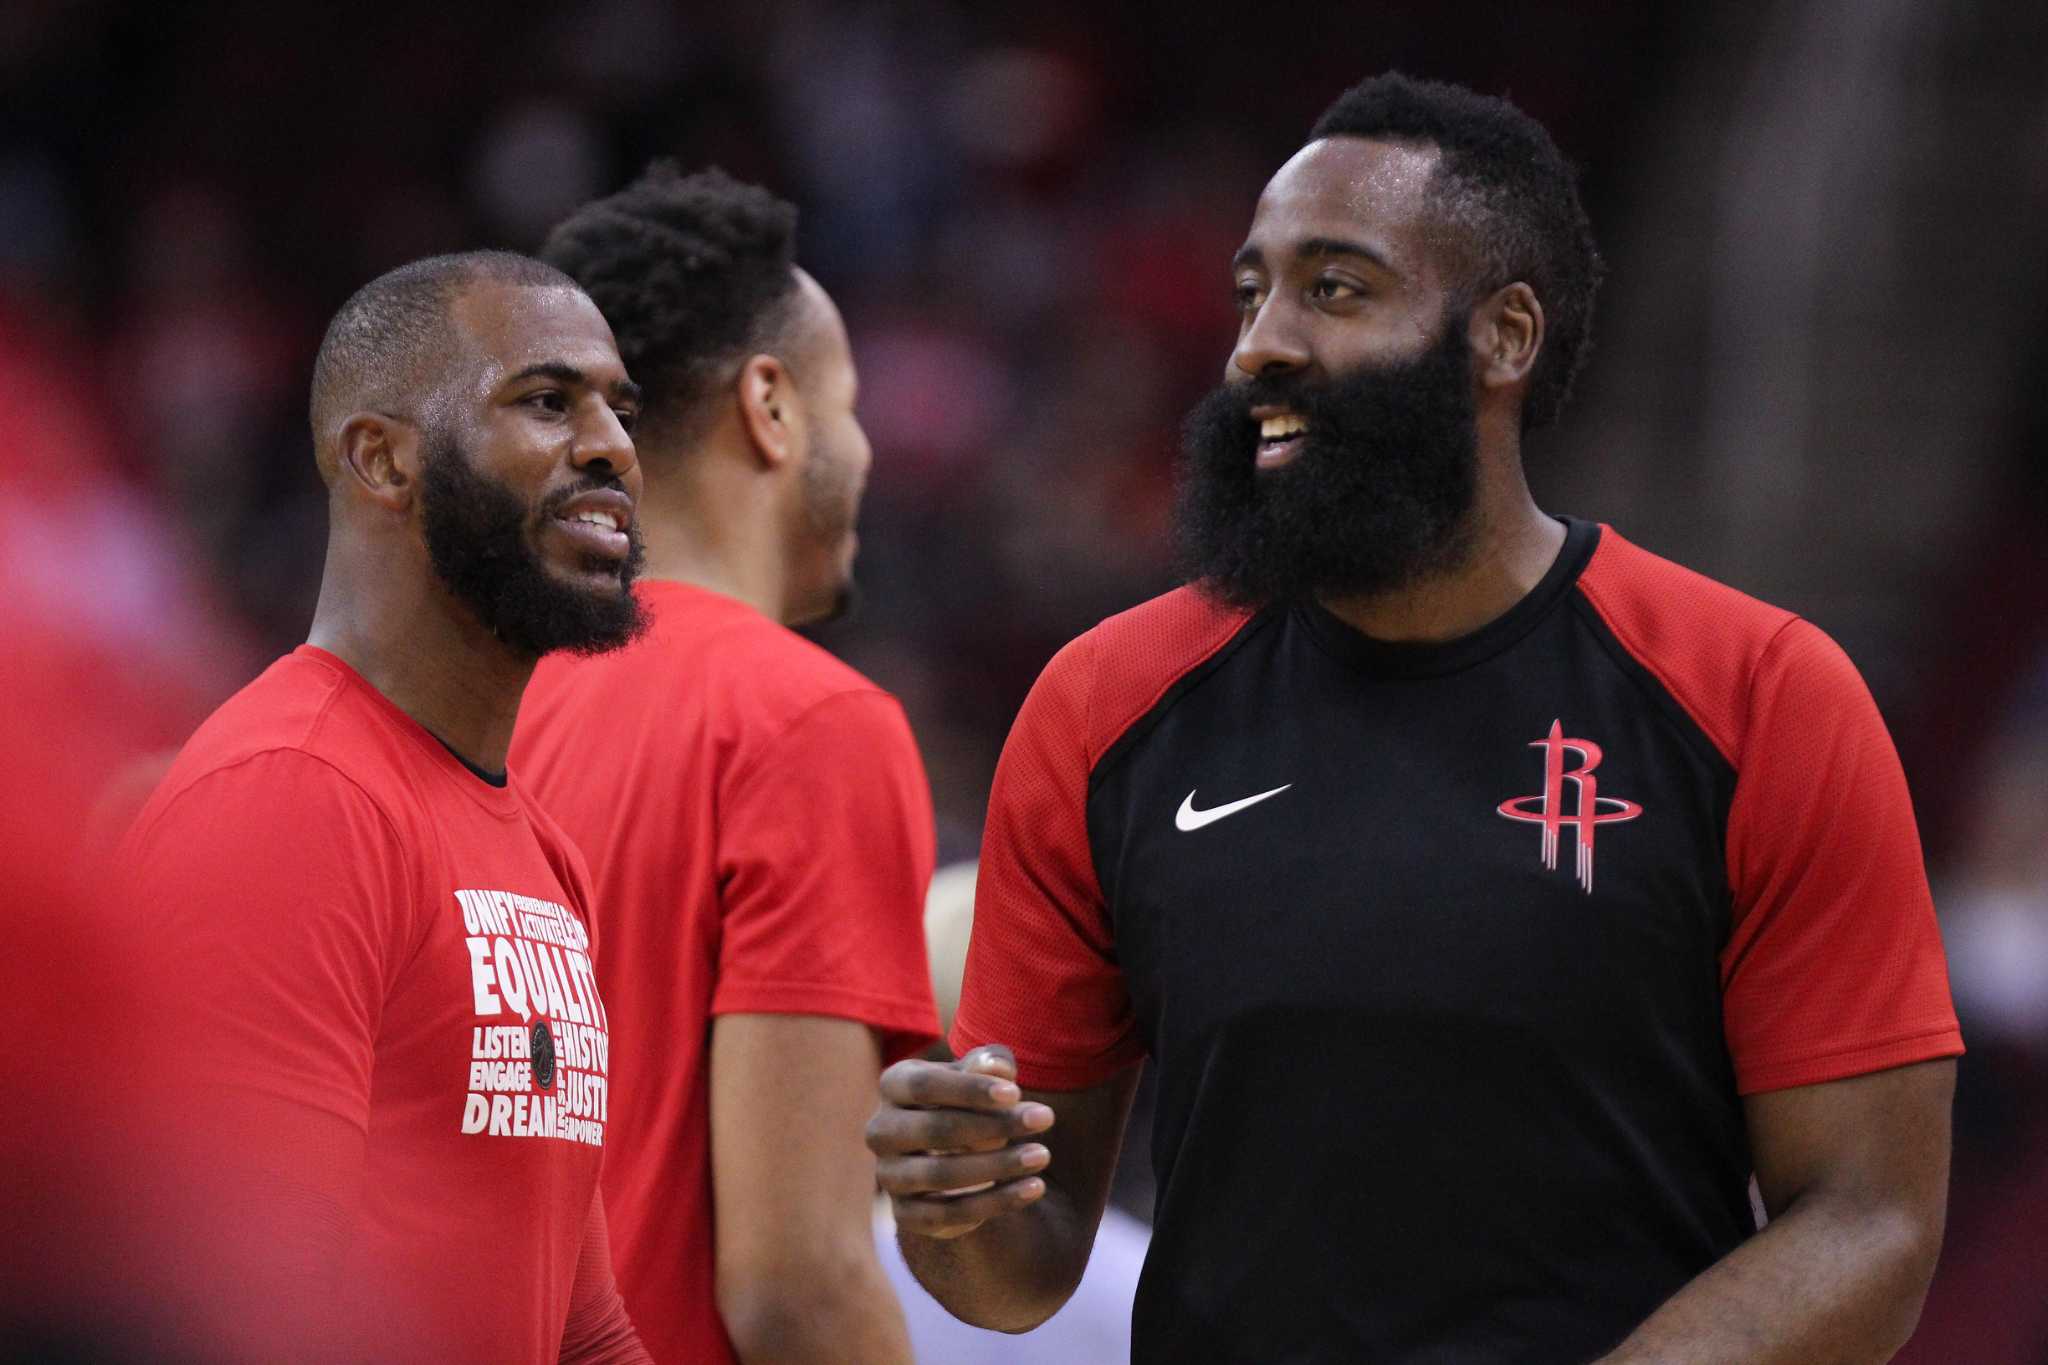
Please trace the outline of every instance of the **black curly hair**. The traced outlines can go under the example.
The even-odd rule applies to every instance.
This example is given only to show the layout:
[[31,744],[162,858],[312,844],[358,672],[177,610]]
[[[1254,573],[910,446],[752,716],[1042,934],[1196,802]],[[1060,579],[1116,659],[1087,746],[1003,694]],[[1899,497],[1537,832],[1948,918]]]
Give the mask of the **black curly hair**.
[[1308,141],[1340,136],[1429,143],[1441,152],[1430,190],[1433,206],[1463,240],[1470,256],[1464,288],[1474,300],[1517,280],[1529,285],[1543,306],[1547,336],[1531,376],[1523,413],[1524,428],[1539,428],[1557,420],[1589,348],[1593,305],[1604,267],[1578,194],[1574,170],[1541,125],[1506,99],[1482,95],[1461,86],[1388,73],[1361,82],[1336,99],[1316,121]]
[[797,284],[793,260],[797,209],[764,188],[740,182],[716,167],[685,176],[673,160],[657,160],[625,190],[583,206],[552,230],[540,252],[541,259],[572,276],[594,300],[613,329],[624,365],[644,389],[643,424],[688,435],[699,403],[737,361],[757,351],[774,350],[792,316]]

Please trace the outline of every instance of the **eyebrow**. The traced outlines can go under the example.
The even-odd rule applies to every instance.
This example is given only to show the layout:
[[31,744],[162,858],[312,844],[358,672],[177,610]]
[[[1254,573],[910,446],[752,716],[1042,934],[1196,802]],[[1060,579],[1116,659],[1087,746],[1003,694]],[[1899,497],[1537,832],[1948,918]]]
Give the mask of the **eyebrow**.
[[[504,383],[511,385],[533,378],[549,378],[565,384],[589,387],[591,383],[588,374],[576,367],[557,360],[530,365],[508,378]],[[639,402],[643,395],[643,387],[629,379],[620,379],[611,386],[610,396],[615,400]]]
[[[1362,258],[1383,269],[1392,271],[1392,267],[1382,253],[1362,243],[1337,238],[1318,237],[1305,240],[1295,248],[1294,254],[1297,260],[1309,260],[1330,256],[1353,256]],[[1238,251],[1232,262],[1233,270],[1249,265],[1264,266],[1264,254],[1255,246],[1248,244]]]

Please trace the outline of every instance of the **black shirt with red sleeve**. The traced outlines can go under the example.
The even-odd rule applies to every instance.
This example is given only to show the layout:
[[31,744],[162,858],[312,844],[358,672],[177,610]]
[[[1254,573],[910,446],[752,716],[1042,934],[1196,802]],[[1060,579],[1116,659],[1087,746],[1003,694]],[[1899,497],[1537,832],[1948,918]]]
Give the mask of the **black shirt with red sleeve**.
[[1012,1046],[1029,1089],[1086,1089],[1146,1057],[1157,1067],[1155,1235],[1134,1312],[1135,1361],[1578,1363],[1612,1346],[1671,1294],[1754,1232],[1742,1096],[1955,1055],[1962,1050],[1906,786],[1883,722],[1848,658],[1814,626],[1635,548],[1608,528],[1572,520],[1555,566],[1517,606],[1478,632],[1440,646],[1378,643],[1314,606],[1233,613],[1184,588],[1111,619],[1063,649],[1040,678],[1011,732],[993,792],[955,1052],[992,1040]]

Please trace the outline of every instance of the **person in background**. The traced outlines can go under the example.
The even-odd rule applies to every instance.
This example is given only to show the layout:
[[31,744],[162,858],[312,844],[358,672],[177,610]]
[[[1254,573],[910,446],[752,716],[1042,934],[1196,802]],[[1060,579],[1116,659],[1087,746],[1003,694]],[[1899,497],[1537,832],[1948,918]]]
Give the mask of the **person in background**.
[[600,312],[566,275],[524,256],[477,252],[419,260],[365,284],[333,316],[315,364],[310,415],[317,466],[330,494],[327,562],[308,640],[216,710],[184,747],[122,843],[118,897],[126,939],[177,983],[150,1029],[175,1042],[174,1065],[142,1078],[183,1100],[154,1114],[152,1160],[169,1150],[167,1198],[189,1202],[184,1252],[198,1272],[192,1338],[210,1360],[647,1361],[614,1284],[597,1181],[608,1121],[606,1012],[590,965],[597,934],[583,859],[507,771],[507,752],[525,684],[543,654],[617,647],[642,625],[630,585],[640,556],[632,519],[641,481],[630,434],[638,399]]
[[856,520],[871,451],[855,414],[856,374],[846,331],[830,296],[793,261],[795,209],[760,188],[659,163],[624,191],[581,208],[552,232],[542,254],[579,280],[604,311],[645,394],[637,440],[648,486],[641,513],[650,558],[639,596],[652,627],[644,641],[612,657],[543,664],[513,742],[513,761],[593,861],[608,956],[599,973],[622,1054],[613,1076],[618,1114],[603,1177],[623,1294],[656,1357],[672,1363],[906,1361],[903,1318],[876,1256],[869,1224],[875,1167],[861,1140],[881,1066],[924,1047],[937,1032],[920,923],[936,842],[925,772],[901,707],[890,695],[789,628],[835,614],[850,595]]

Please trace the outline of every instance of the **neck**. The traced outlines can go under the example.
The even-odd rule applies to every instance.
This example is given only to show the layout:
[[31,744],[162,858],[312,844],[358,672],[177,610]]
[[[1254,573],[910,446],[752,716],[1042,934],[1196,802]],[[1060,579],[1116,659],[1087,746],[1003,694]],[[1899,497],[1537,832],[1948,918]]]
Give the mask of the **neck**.
[[393,565],[361,547],[344,547],[331,538],[327,564],[308,642],[342,659],[396,706],[471,763],[490,772],[504,772],[520,700],[537,662],[513,651],[487,631],[468,608],[449,595],[427,567],[422,552],[417,574],[393,573]]
[[1383,593],[1326,597],[1321,602],[1332,614],[1369,637],[1389,642],[1442,643],[1474,632],[1507,612],[1540,582],[1564,546],[1565,526],[1541,511],[1525,483],[1517,441],[1490,440],[1482,424],[1479,484],[1467,524],[1468,550],[1454,567],[1403,588]]
[[648,548],[642,578],[686,583],[741,600],[774,621],[786,621],[789,577],[779,509],[773,498],[774,480],[761,477],[745,460],[725,458],[720,450],[700,449],[679,455],[664,452],[647,461],[666,472],[649,482],[637,516]]

